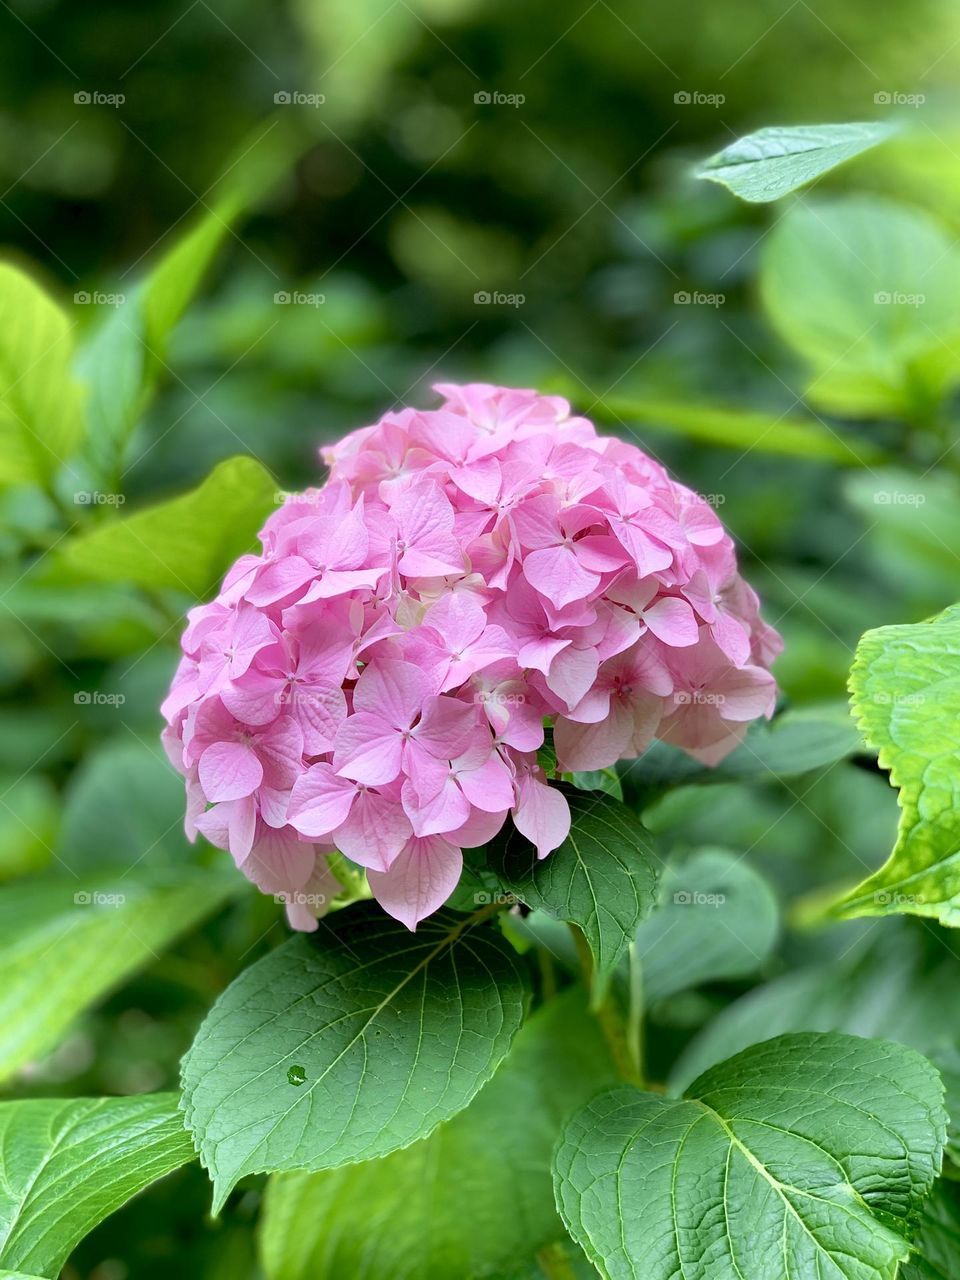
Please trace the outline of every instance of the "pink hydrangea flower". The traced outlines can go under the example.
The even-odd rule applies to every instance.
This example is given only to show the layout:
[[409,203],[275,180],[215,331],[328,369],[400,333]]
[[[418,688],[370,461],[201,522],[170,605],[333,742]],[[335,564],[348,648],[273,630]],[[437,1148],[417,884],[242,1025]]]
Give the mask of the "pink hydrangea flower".
[[261,531],[262,552],[238,559],[216,600],[192,611],[182,638],[183,657],[163,708],[167,754],[187,782],[187,830],[231,852],[241,870],[264,891],[282,895],[292,927],[310,930],[339,889],[328,860],[334,849],[365,870],[370,888],[385,910],[412,929],[448,898],[462,873],[462,850],[485,844],[510,820],[545,858],[565,840],[571,824],[568,803],[537,762],[545,725],[552,725],[560,772],[595,770],[641,755],[656,737],[714,765],[740,742],[749,722],[773,712],[776,690],[769,668],[782,644],[760,617],[757,597],[738,574],[733,543],[710,506],[632,444],[600,436],[560,398],[482,384],[443,385],[439,410],[394,412],[323,451],[330,479],[279,507]]

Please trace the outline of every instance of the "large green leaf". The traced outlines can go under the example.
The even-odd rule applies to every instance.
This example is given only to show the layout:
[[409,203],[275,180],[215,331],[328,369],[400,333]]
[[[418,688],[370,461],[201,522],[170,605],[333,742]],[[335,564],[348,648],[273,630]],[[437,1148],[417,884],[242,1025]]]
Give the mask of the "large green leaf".
[[960,371],[960,358],[954,352],[960,328],[956,298],[960,288],[960,252],[940,227],[921,212],[877,198],[861,196],[794,206],[779,222],[764,247],[760,287],[770,317],[781,336],[807,360],[814,376],[806,395],[831,412],[853,416],[926,415]]
[[183,1062],[183,1107],[203,1162],[214,1182],[214,1206],[218,1210],[239,1178],[254,1171],[319,1170],[385,1155],[423,1137],[466,1105],[502,1061],[523,1018],[527,988],[512,951],[495,926],[442,912],[421,923],[414,936],[372,904],[363,904],[340,912],[312,938],[296,937],[244,972],[216,1002]]
[[3,1176],[0,1182],[0,1263],[7,1267],[25,1269],[56,1278],[73,1249],[97,1224],[151,1183],[195,1158],[189,1136],[185,1131],[174,1094],[156,1094],[137,1097],[58,1100],[38,1099],[0,1103],[0,1145],[3,1151]]
[[276,501],[276,484],[268,472],[254,459],[240,455],[219,463],[200,485],[188,494],[165,501],[75,536],[63,546],[55,573],[70,578],[77,576],[101,581],[130,583],[150,588],[178,588],[197,597],[209,594],[235,557],[251,549],[257,532]]
[[649,1003],[705,982],[744,977],[759,970],[770,956],[778,936],[779,914],[776,898],[766,881],[744,861],[743,856],[719,849],[702,849],[683,861],[669,863],[660,883],[660,907],[638,927],[635,956],[641,968],[644,997]]
[[178,868],[146,874],[136,870],[124,872],[115,867],[84,871],[83,878],[59,875],[19,882],[0,889],[0,970],[0,1080],[53,1047],[77,1014],[104,996],[184,932],[214,911],[244,884],[231,868],[218,873]]
[[754,202],[774,201],[819,177],[837,166],[888,139],[896,130],[896,125],[881,122],[791,127],[769,127],[740,138],[704,162],[697,170],[698,177],[718,182],[746,201]]
[[929,623],[883,627],[865,633],[858,646],[850,682],[853,708],[865,738],[878,751],[880,765],[890,773],[891,784],[898,787],[901,812],[896,848],[885,865],[840,901],[839,909],[847,915],[880,915],[903,912],[936,917],[946,924],[960,926],[960,739],[956,728],[960,722],[960,607],[955,607]]
[[786,1036],[749,1049],[697,1079],[684,1099],[670,1099],[624,1087],[598,1096],[567,1123],[555,1158],[557,1204],[570,1231],[608,1280],[674,1280],[681,1274],[704,1280],[811,1280],[818,1275],[857,1280],[893,1280],[908,1254],[921,1207],[939,1171],[946,1123],[939,1077],[925,1058],[899,1045],[831,1034]]
[[649,914],[655,903],[657,858],[649,834],[632,811],[609,795],[563,786],[571,810],[572,824],[568,839],[544,859],[537,859],[536,849],[510,823],[487,850],[487,864],[504,886],[529,906],[580,927],[593,953],[595,972],[594,997],[599,1000],[612,973],[626,954],[641,921]]
[[436,1280],[487,1275],[528,1258],[565,1234],[554,1207],[549,1160],[563,1118],[617,1077],[594,1019],[588,1015],[582,993],[571,989],[542,1008],[523,1026],[503,1066],[469,1106],[424,1140],[382,1159],[320,1173],[285,1173],[270,1180],[262,1225],[262,1257],[268,1280],[382,1280]]
[[0,484],[23,483],[48,483],[63,463],[70,458],[78,441],[82,424],[82,400],[79,388],[70,375],[73,327],[64,313],[31,278],[10,264],[0,264]]

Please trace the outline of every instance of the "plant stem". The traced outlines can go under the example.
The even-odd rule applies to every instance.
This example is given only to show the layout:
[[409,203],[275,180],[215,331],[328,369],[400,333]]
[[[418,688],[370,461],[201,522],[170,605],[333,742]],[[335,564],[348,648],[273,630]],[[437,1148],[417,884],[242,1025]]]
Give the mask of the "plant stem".
[[[616,999],[609,991],[598,1002],[591,996],[591,1009],[597,1018],[619,1075],[627,1082],[643,1089],[644,1081],[635,1054],[631,1052],[631,1034],[635,1043],[639,1038],[639,1031],[631,1030]],[[588,990],[592,992],[594,971],[593,957],[583,933],[576,925],[569,925]],[[637,1019],[642,1022],[642,1010]]]
[[627,1048],[636,1075],[642,1086],[645,1074],[644,1013],[643,972],[635,941],[630,943],[628,955],[629,975],[629,997],[627,1021]]

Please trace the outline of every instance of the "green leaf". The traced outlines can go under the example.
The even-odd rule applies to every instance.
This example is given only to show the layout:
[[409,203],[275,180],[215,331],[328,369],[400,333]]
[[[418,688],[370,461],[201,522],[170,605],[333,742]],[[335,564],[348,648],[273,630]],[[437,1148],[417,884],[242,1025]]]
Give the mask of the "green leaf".
[[662,877],[659,908],[637,929],[636,954],[641,969],[644,997],[649,1003],[704,983],[745,977],[761,968],[772,953],[779,931],[778,901],[766,881],[737,854],[718,849],[702,849],[681,862],[670,861]]
[[51,1049],[78,1013],[103,997],[180,935],[219,907],[243,885],[233,869],[215,873],[178,868],[148,875],[114,868],[86,871],[83,878],[59,875],[18,882],[0,889],[0,967],[5,978],[0,986],[0,1079],[7,1078],[18,1068]]
[[0,1185],[0,1263],[11,1268],[29,1269],[52,1277],[58,1276],[73,1248],[99,1223],[151,1183],[192,1160],[195,1154],[177,1108],[176,1094],[156,1094],[137,1097],[58,1100],[37,1099],[0,1103],[0,1144],[4,1153],[4,1175]]
[[634,423],[642,423],[669,434],[743,452],[753,452],[833,462],[848,466],[868,466],[882,456],[872,443],[849,438],[848,431],[842,436],[814,418],[806,420],[780,413],[663,401],[637,397],[611,396],[596,405],[595,414],[624,427]]
[[375,1280],[397,1274],[397,1259],[403,1259],[404,1274],[426,1280],[487,1275],[529,1258],[564,1234],[552,1197],[550,1158],[562,1119],[616,1077],[596,1021],[588,1015],[581,992],[569,990],[540,1009],[522,1028],[502,1068],[470,1105],[422,1141],[382,1159],[320,1173],[285,1173],[270,1179],[262,1222],[262,1260],[268,1280]]
[[594,1001],[600,1000],[613,972],[625,955],[641,921],[649,914],[655,903],[657,857],[648,834],[633,811],[606,794],[562,786],[571,808],[572,825],[568,838],[546,858],[538,860],[535,848],[510,824],[487,849],[487,864],[505,887],[529,906],[580,927],[588,943],[594,959]]
[[951,926],[960,925],[960,743],[956,729],[960,718],[960,609],[955,607],[927,624],[882,627],[865,633],[858,646],[850,681],[853,708],[866,741],[879,752],[879,764],[890,773],[891,784],[899,788],[900,819],[896,845],[886,865],[839,901],[838,908],[844,915],[883,915],[902,912],[934,917]]
[[80,390],[68,371],[72,355],[72,325],[65,314],[31,278],[10,264],[0,264],[0,484],[47,483],[72,454],[78,442],[82,427]]
[[825,1275],[850,1280],[895,1280],[899,1262],[906,1260],[921,1207],[939,1171],[946,1120],[938,1074],[924,1058],[903,1046],[832,1034],[786,1036],[754,1047],[699,1077],[684,1099],[670,1099],[624,1087],[598,1096],[566,1124],[555,1158],[555,1185],[559,1210],[571,1233],[608,1280],[674,1280],[682,1274],[705,1280],[725,1280],[746,1275],[771,1280],[804,1280]]
[[714,181],[726,187],[743,200],[760,203],[774,201],[803,186],[847,161],[893,136],[897,129],[894,124],[872,122],[813,126],[765,128],[739,139],[705,161],[696,172],[697,177]]
[[218,1212],[235,1183],[247,1173],[296,1169],[318,1170],[382,1156],[427,1136],[441,1122],[463,1108],[501,1063],[523,1018],[527,989],[511,949],[494,926],[477,926],[475,919],[442,912],[421,923],[414,936],[372,904],[361,904],[338,913],[311,939],[297,936],[244,972],[216,1002],[183,1062],[183,1106],[203,1162],[214,1182],[214,1209]]
[[916,1255],[901,1269],[900,1280],[954,1280],[960,1273],[960,1203],[957,1186],[940,1181],[924,1205],[921,1227],[915,1242]]
[[827,411],[849,416],[927,416],[960,372],[960,358],[953,353],[960,328],[956,299],[960,286],[960,253],[938,224],[920,212],[879,198],[861,196],[794,206],[777,224],[763,250],[760,288],[770,319],[782,338],[802,355],[811,367],[813,378],[805,394]]
[[641,757],[624,768],[622,778],[628,793],[677,785],[743,782],[795,777],[830,765],[864,750],[856,725],[844,703],[788,709],[768,721],[758,721],[751,725],[743,743],[717,766],[710,768],[701,765],[680,749],[655,740]]
[[255,544],[256,534],[275,503],[276,485],[269,473],[253,458],[239,456],[219,463],[196,490],[77,535],[63,546],[54,573],[102,581],[130,583],[149,588],[178,588],[198,598],[209,594],[234,559]]

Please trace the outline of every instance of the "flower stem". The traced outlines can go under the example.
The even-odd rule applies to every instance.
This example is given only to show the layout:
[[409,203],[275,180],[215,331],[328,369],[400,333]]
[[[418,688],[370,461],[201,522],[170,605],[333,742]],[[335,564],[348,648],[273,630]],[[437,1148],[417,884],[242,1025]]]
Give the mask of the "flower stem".
[[[608,990],[600,1001],[591,1000],[591,1008],[597,1018],[619,1075],[627,1082],[643,1089],[644,1083],[640,1062],[642,1011],[639,1004],[634,1009],[633,986],[631,982],[631,1012],[626,1018],[616,997]],[[582,932],[577,926],[570,924],[570,928],[587,988],[591,990],[593,985],[594,963],[588,944]]]

